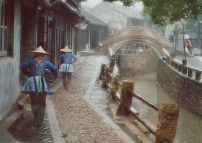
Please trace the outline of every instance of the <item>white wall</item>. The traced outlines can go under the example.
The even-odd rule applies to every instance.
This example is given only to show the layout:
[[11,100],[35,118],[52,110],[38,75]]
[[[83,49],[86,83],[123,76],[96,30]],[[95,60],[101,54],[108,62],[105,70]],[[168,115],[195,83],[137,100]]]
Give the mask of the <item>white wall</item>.
[[18,108],[17,103],[19,92],[19,72],[20,52],[20,42],[21,28],[20,23],[21,23],[20,19],[21,21],[20,15],[21,17],[21,11],[20,4],[19,0],[15,0],[14,3],[15,3],[14,6],[14,37],[12,46],[13,48],[13,57],[0,57],[0,120],[6,116],[7,114],[13,110],[17,110]]

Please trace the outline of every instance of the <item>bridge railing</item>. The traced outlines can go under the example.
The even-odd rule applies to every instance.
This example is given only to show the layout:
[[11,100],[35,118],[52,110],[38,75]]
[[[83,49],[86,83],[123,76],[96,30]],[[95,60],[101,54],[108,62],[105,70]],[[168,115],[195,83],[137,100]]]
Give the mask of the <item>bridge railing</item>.
[[103,46],[106,46],[107,45],[115,42],[125,38],[128,37],[133,36],[131,37],[136,36],[141,36],[153,39],[153,40],[157,40],[155,41],[163,44],[167,46],[172,46],[172,45],[169,40],[162,36],[160,31],[157,31],[149,28],[145,26],[129,26],[131,27],[127,27],[121,30],[115,32],[114,35],[112,35],[106,38],[103,42]]
[[[114,72],[114,68],[116,64],[115,58],[113,58],[113,54],[109,64],[105,65],[106,64],[102,64],[100,72],[99,79],[103,81],[102,82],[101,86],[107,89],[113,100],[115,100],[119,101],[119,105],[117,109],[116,114],[118,116],[126,116],[131,115],[135,118],[151,133],[155,136],[155,143],[164,142],[169,143],[173,142],[175,136],[178,118],[179,116],[179,112],[180,108],[178,104],[162,103],[159,108],[147,101],[145,99],[133,92],[134,88],[134,81],[132,81],[126,80],[121,82],[120,79],[120,75],[118,72]],[[149,126],[140,116],[138,112],[132,107],[132,102],[133,98],[135,98],[139,100],[153,109],[159,112],[159,120],[156,131]]]
[[181,62],[180,62],[177,60],[172,58],[168,59],[171,61],[169,62],[171,66],[179,72],[183,74],[183,75],[188,77],[191,78],[196,79],[194,80],[200,81],[201,79],[202,70],[186,65]]

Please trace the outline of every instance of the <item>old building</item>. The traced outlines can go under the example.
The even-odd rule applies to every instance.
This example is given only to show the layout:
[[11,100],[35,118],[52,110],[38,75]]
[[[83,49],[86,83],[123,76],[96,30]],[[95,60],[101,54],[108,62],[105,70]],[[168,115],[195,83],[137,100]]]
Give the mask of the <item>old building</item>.
[[1,77],[0,82],[0,121],[13,110],[18,110],[18,98],[20,94],[21,86],[24,82],[27,77],[26,77],[20,72],[19,67],[20,63],[24,61],[33,56],[34,55],[28,52],[34,50],[40,45],[49,52],[53,55],[47,58],[54,64],[58,67],[58,59],[60,55],[60,49],[67,45],[71,47],[75,52],[76,38],[76,29],[75,25],[81,21],[86,19],[80,15],[80,4],[82,0],[14,0],[1,0],[0,10],[2,13],[0,19],[1,23],[0,30],[1,37],[0,48],[0,73]]
[[127,25],[127,19],[130,17],[135,18],[142,19],[141,13],[142,12],[138,10],[133,8],[123,7],[122,5],[114,4],[115,3],[100,2],[100,3],[89,9],[88,9],[91,14],[92,14],[104,22],[108,24],[108,28],[112,35],[114,32],[114,30],[119,30],[125,28]]
[[18,0],[14,0],[16,1],[11,0],[5,1],[1,0],[0,11],[4,13],[1,14],[0,21],[1,21],[0,32],[1,36],[0,41],[1,39],[0,46],[0,77],[1,75],[0,82],[0,92],[1,90],[0,99],[0,120],[2,120],[7,114],[13,110],[17,109],[18,105],[17,101],[19,93],[19,69],[20,57],[21,35],[21,2]]
[[87,50],[92,50],[100,46],[101,42],[107,37],[109,36],[108,27],[107,23],[105,23],[96,17],[94,16],[90,13],[84,10],[81,10],[81,13],[85,18],[87,22],[87,24],[82,25],[78,28],[77,33],[78,37],[77,38],[77,52],[79,52]]

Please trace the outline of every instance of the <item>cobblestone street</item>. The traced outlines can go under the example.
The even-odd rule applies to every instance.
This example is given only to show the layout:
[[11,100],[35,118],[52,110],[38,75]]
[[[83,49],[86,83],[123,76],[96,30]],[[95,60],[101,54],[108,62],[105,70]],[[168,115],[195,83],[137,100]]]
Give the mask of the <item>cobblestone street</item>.
[[[130,143],[134,142],[97,106],[91,101],[90,96],[99,73],[100,68],[103,63],[107,64],[109,61],[107,57],[102,55],[95,55],[91,56],[80,56],[78,60],[74,65],[75,69],[75,73],[72,75],[72,79],[70,85],[69,90],[67,91],[63,89],[61,77],[60,77],[54,82],[52,86],[54,91],[53,95],[49,96],[54,107],[56,118],[58,122],[61,133],[57,134],[52,133],[54,124],[56,124],[51,122],[46,112],[45,120],[40,129],[35,128],[31,125],[33,120],[31,110],[25,110],[23,115],[24,117],[23,121],[19,124],[12,134],[18,141],[26,143],[32,142],[41,143],[47,143],[51,142],[58,143],[55,138],[59,138],[60,142],[73,143],[121,143],[125,142]],[[51,112],[49,107],[47,104],[47,112]],[[50,127],[48,121],[49,119]]]

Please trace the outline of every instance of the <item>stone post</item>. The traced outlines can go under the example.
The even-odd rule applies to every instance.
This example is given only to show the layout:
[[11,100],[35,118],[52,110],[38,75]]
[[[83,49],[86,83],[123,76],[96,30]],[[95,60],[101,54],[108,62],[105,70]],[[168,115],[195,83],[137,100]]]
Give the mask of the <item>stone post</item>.
[[125,111],[124,107],[126,106],[130,108],[128,109],[130,109],[132,103],[132,99],[133,97],[129,95],[126,94],[126,90],[129,90],[133,92],[134,88],[134,81],[128,81],[126,80],[122,82],[122,85],[120,99],[121,101],[118,108],[116,112],[116,115],[121,116],[128,116],[129,114]]
[[103,76],[102,81],[101,87],[106,88],[107,88],[107,87],[108,82],[109,84],[110,78],[108,73],[110,73],[112,69],[109,67],[105,67]]
[[108,84],[111,78],[108,73],[112,73],[114,68],[115,63],[115,59],[113,58],[111,58],[108,68],[107,66],[103,64],[101,68],[101,70],[99,78],[103,79],[102,80],[102,84],[100,85],[104,88],[108,87],[107,86],[107,82]]
[[111,71],[112,73],[115,65],[115,58],[111,58],[110,61],[109,67],[111,68]]
[[104,75],[104,70],[106,66],[107,65],[103,64],[102,63],[100,72],[99,76],[99,80],[103,80],[102,79]]
[[185,76],[187,73],[187,68],[183,66],[182,71]]
[[119,88],[119,84],[118,86],[115,82],[116,80],[120,80],[120,74],[118,73],[114,73],[113,75],[112,73],[112,78],[110,83],[110,87],[109,92],[110,90],[110,95],[112,95],[112,99],[115,99],[115,96]]
[[155,143],[173,143],[175,137],[177,126],[179,114],[180,108],[181,107],[177,104],[162,103],[160,106],[159,111],[159,121],[157,127],[155,141]]

